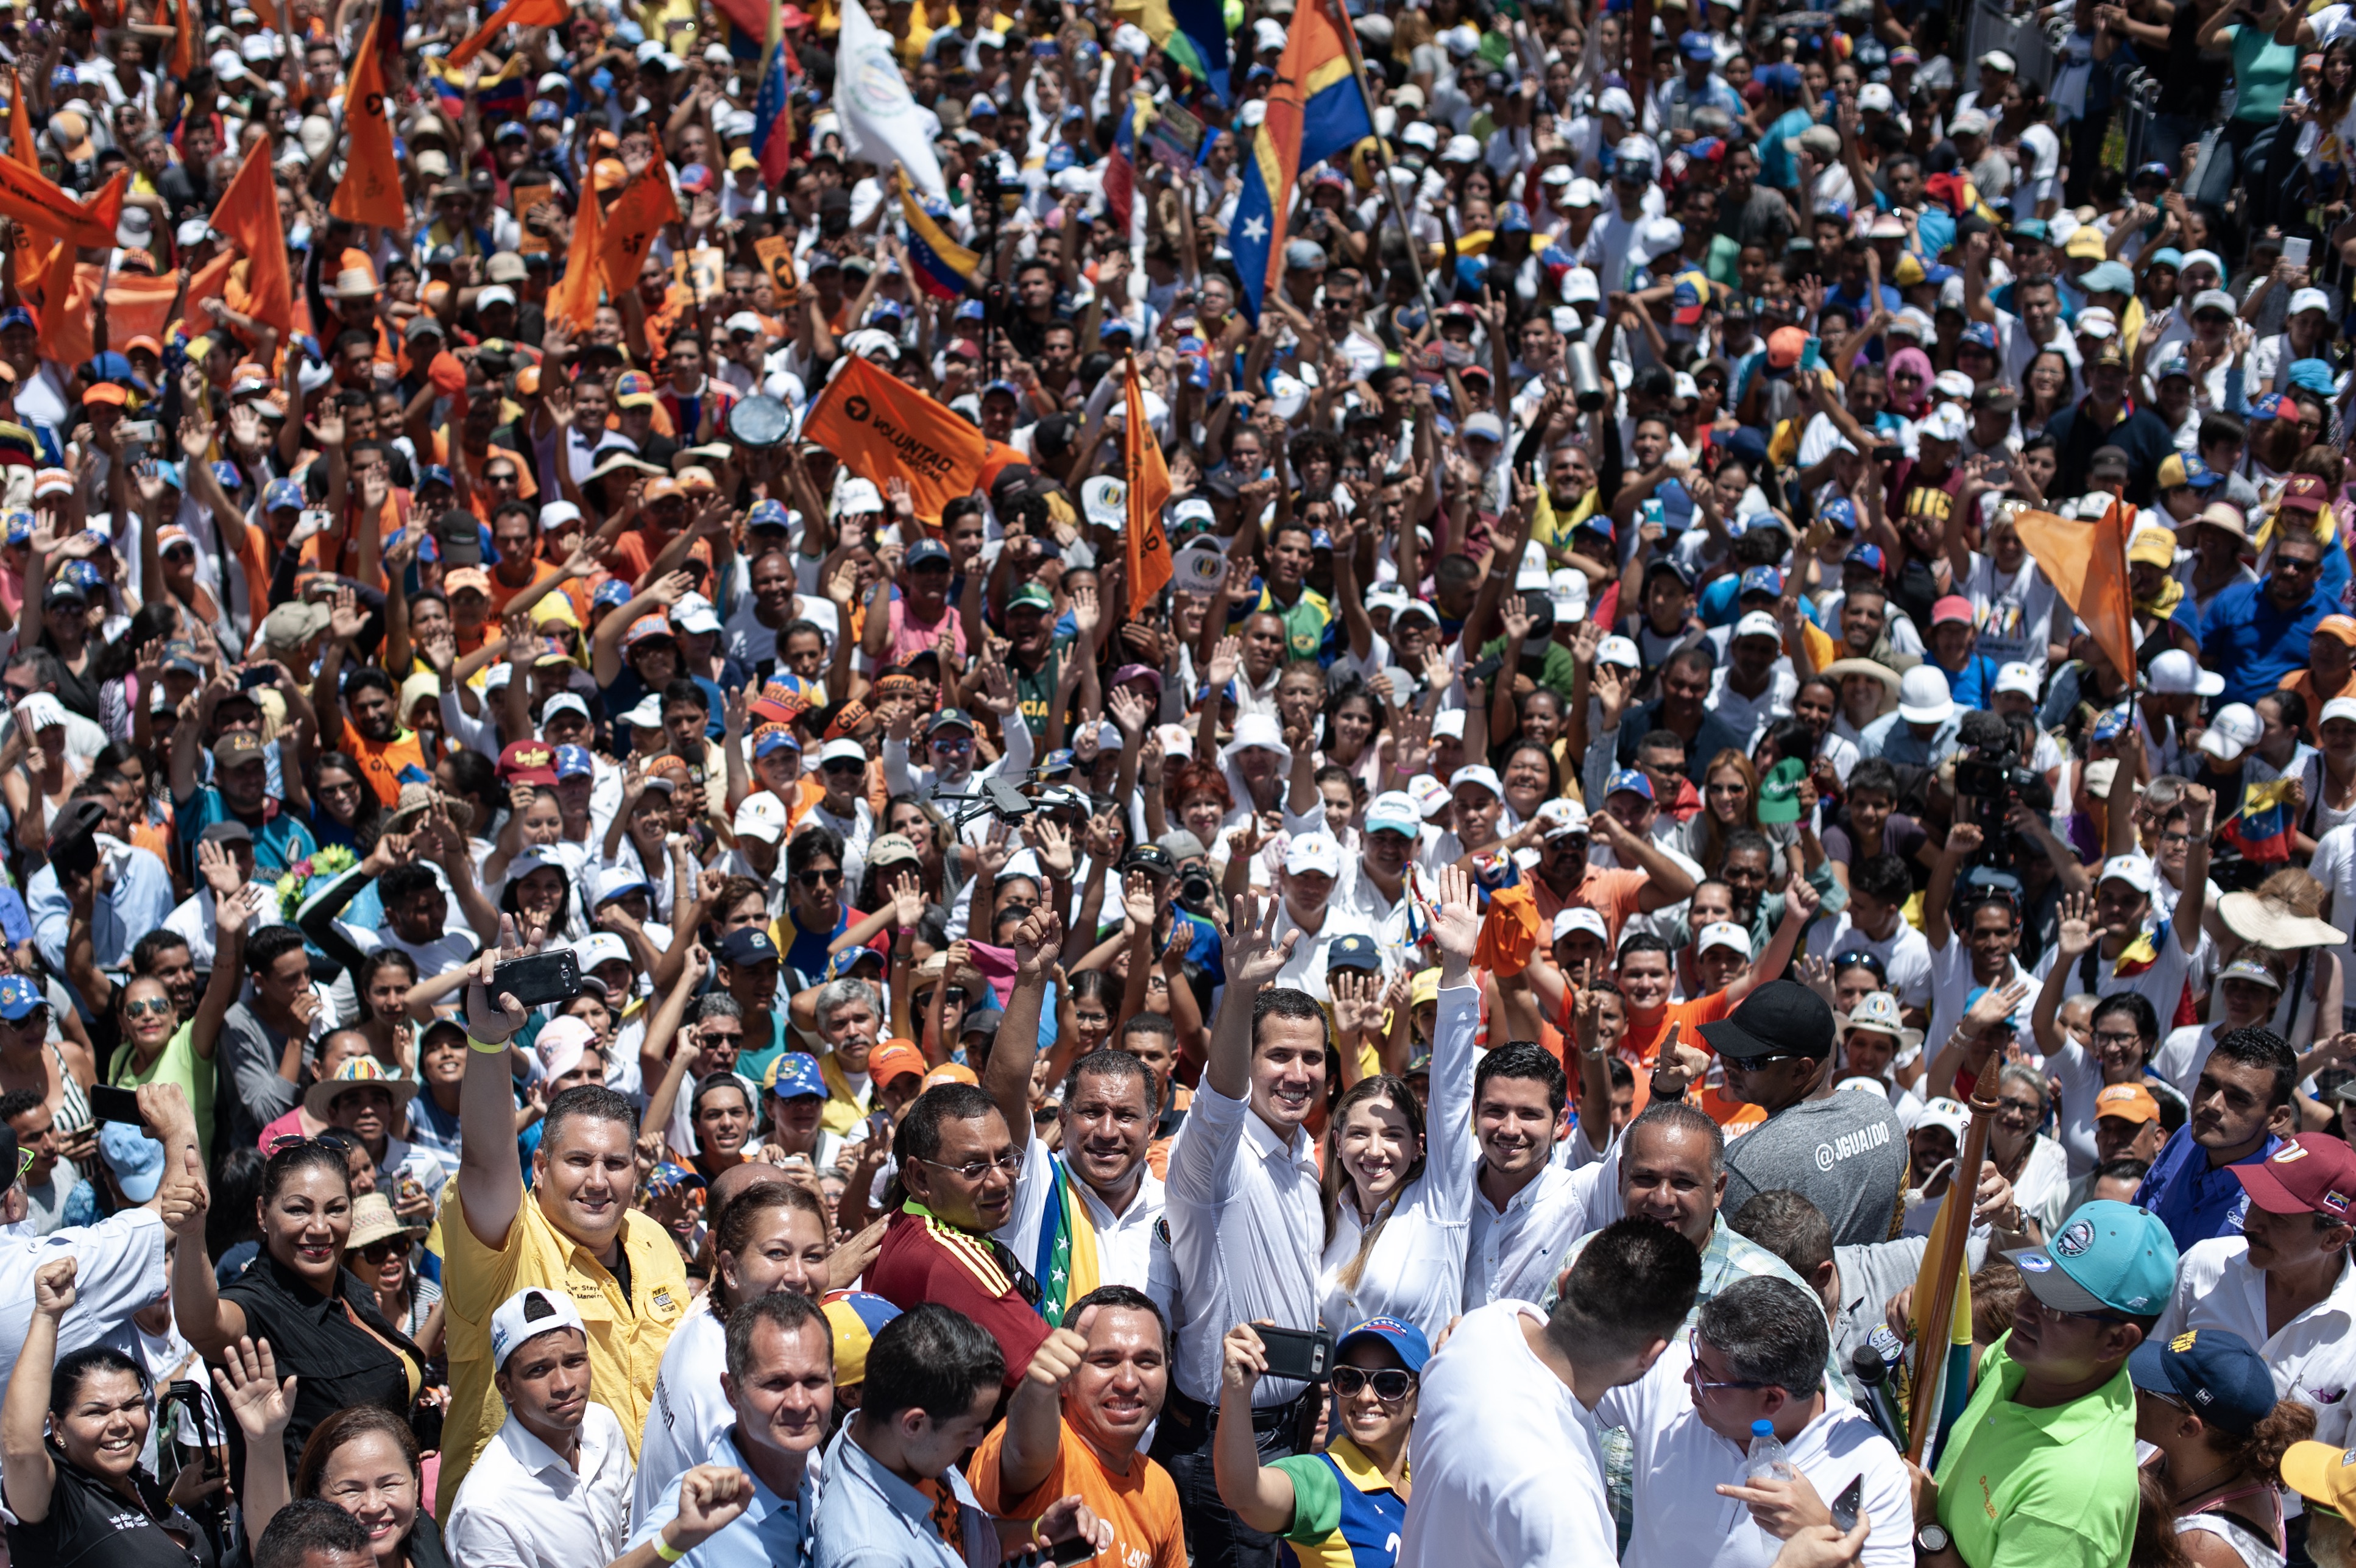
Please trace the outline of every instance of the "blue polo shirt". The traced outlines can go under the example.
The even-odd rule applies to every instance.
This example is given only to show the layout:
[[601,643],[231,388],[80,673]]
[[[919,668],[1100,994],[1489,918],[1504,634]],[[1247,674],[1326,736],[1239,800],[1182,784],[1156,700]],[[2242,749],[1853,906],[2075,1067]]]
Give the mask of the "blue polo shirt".
[[2248,1201],[2245,1189],[2233,1173],[2233,1166],[2254,1166],[2264,1162],[2282,1143],[2270,1134],[2259,1148],[2228,1167],[2211,1167],[2207,1149],[2196,1144],[2187,1128],[2169,1140],[2135,1195],[2134,1203],[2150,1211],[2165,1222],[2180,1253],[2201,1241],[2238,1235]]
[[2319,587],[2294,612],[2284,612],[2266,592],[2265,581],[2236,584],[2222,592],[2201,619],[2201,666],[2222,675],[2226,684],[2217,702],[2252,704],[2278,688],[2284,680],[2307,666],[2308,645],[2320,620],[2339,610],[2338,598]]

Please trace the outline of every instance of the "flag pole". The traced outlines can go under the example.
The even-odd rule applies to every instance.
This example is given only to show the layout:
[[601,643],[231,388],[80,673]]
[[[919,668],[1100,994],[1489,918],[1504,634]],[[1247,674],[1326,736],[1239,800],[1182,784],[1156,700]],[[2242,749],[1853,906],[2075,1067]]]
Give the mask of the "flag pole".
[[1943,1381],[1952,1340],[1952,1320],[1980,1173],[1998,1103],[1990,1096],[1992,1058],[1978,1072],[1969,1105],[1971,1115],[1962,1149],[1952,1171],[1943,1211],[1932,1298],[1919,1321],[1915,1371],[1910,1400],[1910,1430],[1906,1458],[1920,1465],[1935,1429],[1944,1398]]
[[1367,115],[1370,135],[1375,144],[1383,171],[1382,182],[1393,214],[1401,229],[1411,273],[1429,318],[1436,310],[1428,279],[1419,256],[1420,243],[1411,228],[1392,175],[1395,167],[1388,141],[1376,130],[1376,108],[1359,42],[1345,10],[1332,0],[1319,0],[1329,6],[1342,37]]

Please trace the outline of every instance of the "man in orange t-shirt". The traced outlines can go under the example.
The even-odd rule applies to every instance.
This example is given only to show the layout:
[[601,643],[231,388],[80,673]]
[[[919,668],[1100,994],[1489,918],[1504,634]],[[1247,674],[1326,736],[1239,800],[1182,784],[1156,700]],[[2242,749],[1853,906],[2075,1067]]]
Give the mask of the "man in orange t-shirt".
[[1170,1379],[1165,1323],[1149,1298],[1131,1287],[1108,1285],[1083,1296],[1035,1351],[1022,1383],[1009,1402],[1005,1420],[984,1439],[966,1471],[981,1506],[995,1516],[1033,1518],[1060,1498],[1076,1494],[1115,1533],[1108,1561],[1136,1568],[1185,1568],[1187,1558],[1177,1490],[1170,1473],[1138,1448],[1165,1403]]
[[[1551,931],[1556,915],[1568,908],[1590,908],[1602,916],[1613,943],[1632,913],[1653,913],[1688,899],[1697,883],[1685,866],[1609,809],[1590,816],[1576,802],[1558,798],[1546,803],[1537,815],[1545,827],[1532,891],[1544,930]],[[1590,837],[1601,838],[1619,864],[1613,868],[1593,866],[1588,859]],[[1612,777],[1615,788],[1630,779],[1647,784],[1643,774],[1628,770]]]

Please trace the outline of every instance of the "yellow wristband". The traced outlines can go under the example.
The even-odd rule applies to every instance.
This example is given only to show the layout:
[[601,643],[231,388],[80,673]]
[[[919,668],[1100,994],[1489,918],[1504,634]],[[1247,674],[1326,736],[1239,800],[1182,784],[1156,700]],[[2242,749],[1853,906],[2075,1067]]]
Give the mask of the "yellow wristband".
[[672,1546],[659,1531],[651,1544],[658,1558],[667,1563],[678,1562],[686,1555],[687,1549]]
[[509,1042],[487,1043],[476,1040],[470,1033],[467,1038],[467,1043],[471,1051],[496,1055],[503,1055],[509,1050]]

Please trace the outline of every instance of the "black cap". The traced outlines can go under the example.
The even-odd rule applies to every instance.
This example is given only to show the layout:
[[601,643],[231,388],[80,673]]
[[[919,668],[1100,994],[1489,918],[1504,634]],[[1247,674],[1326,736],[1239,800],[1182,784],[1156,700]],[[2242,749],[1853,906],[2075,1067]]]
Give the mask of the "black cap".
[[2015,412],[2019,407],[2019,398],[2013,389],[2000,382],[1988,382],[1976,388],[1970,400],[1975,411]]
[[434,527],[444,567],[470,567],[482,565],[483,559],[477,521],[470,511],[454,507],[444,513]]
[[225,818],[206,827],[199,836],[199,842],[252,844],[253,840],[251,829],[243,823],[232,818]]
[[1176,864],[1169,850],[1156,843],[1144,843],[1132,848],[1120,860],[1119,869],[1125,872],[1132,869],[1161,877],[1175,877]]
[[1837,1028],[1831,1008],[1817,994],[1798,983],[1776,979],[1758,987],[1727,1019],[1699,1026],[1704,1041],[1720,1056],[1738,1060],[1772,1055],[1798,1054],[1823,1060],[1831,1054]]

